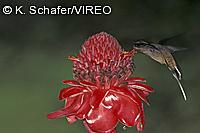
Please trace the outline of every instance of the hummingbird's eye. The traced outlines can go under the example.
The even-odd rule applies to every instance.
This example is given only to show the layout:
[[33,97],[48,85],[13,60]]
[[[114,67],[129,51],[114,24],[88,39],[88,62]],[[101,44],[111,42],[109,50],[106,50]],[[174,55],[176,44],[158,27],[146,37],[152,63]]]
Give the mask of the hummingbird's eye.
[[136,47],[139,47],[140,46],[139,42],[137,45],[136,43]]
[[134,46],[137,47],[139,46],[139,43],[138,42],[134,42]]

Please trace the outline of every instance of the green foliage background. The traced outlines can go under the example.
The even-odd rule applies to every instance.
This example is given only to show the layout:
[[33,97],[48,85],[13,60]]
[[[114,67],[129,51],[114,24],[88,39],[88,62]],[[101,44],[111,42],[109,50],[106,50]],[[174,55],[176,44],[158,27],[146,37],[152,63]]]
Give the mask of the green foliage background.
[[[47,15],[49,16],[11,15],[7,16],[0,13],[0,133],[68,133],[72,132],[79,133],[86,132],[81,122],[77,122],[69,126],[65,119],[49,120],[45,117],[48,113],[62,107],[64,103],[57,100],[58,93],[63,86],[60,80],[67,79],[72,79],[72,63],[65,58],[70,55],[76,55],[80,50],[81,44],[91,35],[101,31],[105,31],[115,36],[126,50],[131,50],[131,40],[140,39],[146,39],[151,41],[155,41],[184,32],[186,33],[172,40],[170,45],[189,48],[188,50],[174,54],[183,72],[183,84],[188,96],[188,101],[184,102],[177,84],[166,67],[161,65],[142,55],[136,55],[134,59],[136,67],[134,74],[147,79],[149,85],[155,88],[155,92],[149,96],[151,106],[145,106],[146,122],[144,133],[200,133],[200,98],[199,100],[200,86],[199,78],[200,70],[200,51],[199,53],[200,36],[200,1],[196,0],[138,0],[112,1],[92,2],[86,1],[82,2],[74,1],[40,1],[35,1],[19,1],[14,3],[10,1],[0,2],[1,10],[4,5],[22,5],[26,7],[30,5],[38,5],[55,6],[60,5],[65,6],[87,4],[97,4],[110,5],[113,9],[111,15],[99,15],[95,16],[89,15],[73,15],[59,16]],[[126,133],[137,132],[135,128],[128,128],[124,131],[120,125],[117,130]]]

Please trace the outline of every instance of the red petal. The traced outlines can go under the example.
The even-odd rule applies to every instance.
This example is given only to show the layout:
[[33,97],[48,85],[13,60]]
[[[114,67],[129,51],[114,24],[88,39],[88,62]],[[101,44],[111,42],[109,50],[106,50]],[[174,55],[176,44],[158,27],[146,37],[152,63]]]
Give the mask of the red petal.
[[129,52],[123,52],[121,55],[121,60],[125,60],[124,59],[132,57],[136,52],[134,51],[136,50],[133,50]]
[[138,123],[140,116],[142,110],[140,108],[142,104],[142,101],[137,95],[130,91],[125,87],[113,87],[114,89],[110,91],[109,92],[106,96],[103,102],[103,104],[106,108],[110,108],[110,109],[118,118],[121,122],[127,126],[133,126]]
[[111,130],[111,133],[116,133],[116,129],[115,128],[112,132]]
[[[97,132],[96,132],[91,129],[90,128],[87,123],[87,122],[84,121],[83,123],[86,128],[88,132],[89,133],[99,133]],[[113,131],[107,132],[105,133],[116,133],[116,129],[113,129]]]
[[66,114],[67,116],[76,114],[76,113],[79,109],[83,103],[83,99],[84,95],[83,94],[75,97],[74,98],[72,101],[74,101],[70,103],[66,103],[66,106],[65,106],[67,113]]
[[66,84],[74,86],[80,86],[80,85],[77,81],[73,80],[64,80],[62,81],[64,85],[65,84]]
[[137,93],[133,91],[130,91],[132,95],[134,98],[133,99],[137,102],[135,103],[139,105],[137,106],[141,106],[142,102],[141,98],[137,95],[139,94],[135,94]]
[[109,109],[114,113],[112,114],[117,115],[118,112],[120,108],[119,98],[120,97],[116,96],[116,93],[111,91],[109,91],[102,102],[102,106],[105,106],[103,107]]
[[111,91],[115,91],[113,92],[121,94],[125,95],[125,96],[130,98],[137,103],[137,99],[136,99],[135,95],[133,95],[129,89],[125,86],[126,87],[120,87],[112,86],[110,90]]
[[80,119],[84,119],[86,115],[89,111],[91,108],[90,103],[90,99],[91,95],[86,93],[84,96],[83,103],[79,109],[78,110],[76,114],[76,118],[77,117]]
[[143,131],[144,129],[144,125],[140,122],[138,122],[137,125],[137,130],[139,131]]
[[84,121],[83,123],[86,128],[88,132],[89,133],[97,133],[91,129],[88,125],[87,122]]
[[65,99],[65,108],[69,108],[70,107],[76,103],[77,97],[69,97]]
[[130,78],[125,81],[126,82],[131,83],[134,82],[132,83],[137,82],[145,82],[147,81],[143,78],[137,77],[133,77],[135,78]]
[[105,95],[106,91],[103,89],[98,89],[94,90],[90,100],[90,104],[92,108],[96,108],[99,107],[99,106],[103,99]]
[[132,84],[128,84],[127,86],[132,88],[133,89],[138,89],[149,92],[154,92],[154,89],[147,85],[139,83],[134,83]]
[[54,119],[59,117],[63,117],[65,114],[65,109],[61,109],[55,112],[50,113],[47,115],[48,119]]
[[68,100],[66,104],[65,108],[63,108],[55,112],[53,112],[49,114],[48,113],[48,118],[51,119],[57,118],[61,117],[66,116],[74,115],[78,109],[79,109],[82,104],[83,95],[80,95],[75,97],[69,98],[68,99]]
[[85,86],[94,87],[96,87],[96,85],[90,82],[84,81],[80,81],[80,85],[81,84]]
[[142,90],[136,89],[131,89],[134,93],[138,95],[143,101],[149,105],[148,98],[147,100],[147,96]]
[[116,94],[119,98],[119,103],[117,104],[120,104],[120,108],[118,112],[118,118],[121,122],[127,126],[133,126],[136,124],[138,117],[139,119],[140,110],[138,104],[134,103],[136,102],[134,101],[128,97],[125,96],[120,94]]
[[59,99],[62,100],[67,98],[68,97],[72,96],[73,95],[77,95],[81,94],[84,90],[87,90],[85,88],[76,86],[70,86],[72,87],[68,87],[61,90],[59,95]]
[[77,58],[73,56],[68,56],[68,59],[74,62],[74,61],[79,62],[81,61]]
[[99,108],[93,109],[95,110],[91,109],[86,117],[86,121],[88,125],[88,126],[92,131],[99,132],[110,132],[114,130],[118,122],[118,120],[116,116],[117,115],[114,115],[112,111],[108,109],[107,109],[100,105]]
[[75,122],[76,120],[77,122],[77,118],[73,115],[71,116],[66,117],[67,120],[69,124],[71,124]]
[[118,83],[118,79],[116,75],[114,75],[110,81],[110,84],[114,86],[116,86]]
[[144,108],[142,103],[141,107],[141,111],[142,109],[141,114],[141,115],[137,124],[137,130],[139,131],[143,131],[144,129],[145,122],[144,117]]

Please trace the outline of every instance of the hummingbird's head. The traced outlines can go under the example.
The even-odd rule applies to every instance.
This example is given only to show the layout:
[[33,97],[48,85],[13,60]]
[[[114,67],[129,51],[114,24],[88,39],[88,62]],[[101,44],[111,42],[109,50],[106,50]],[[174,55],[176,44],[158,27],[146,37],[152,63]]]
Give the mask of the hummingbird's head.
[[143,40],[136,40],[138,41],[134,41],[133,44],[133,48],[139,51],[140,51],[145,48],[145,46],[149,43]]

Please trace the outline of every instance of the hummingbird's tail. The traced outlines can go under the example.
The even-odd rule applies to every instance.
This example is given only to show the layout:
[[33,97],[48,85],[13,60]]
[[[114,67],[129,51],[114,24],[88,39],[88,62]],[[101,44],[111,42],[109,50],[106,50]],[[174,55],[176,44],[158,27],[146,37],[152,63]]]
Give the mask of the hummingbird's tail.
[[176,74],[177,75],[179,76],[177,76],[180,81],[182,77],[181,73],[177,67],[175,67],[175,70],[174,70]]
[[185,101],[187,100],[187,97],[183,87],[179,79],[176,78],[177,81],[180,88]]
[[173,70],[169,68],[171,71],[173,75],[177,81],[178,84],[180,88],[185,101],[187,100],[187,97],[183,87],[180,81],[181,79],[181,74],[178,68],[176,66],[174,70],[173,68]]
[[177,67],[171,68],[168,66],[169,70],[172,72],[173,76],[179,80],[183,79],[182,78],[182,75],[178,68]]
[[[183,97],[185,101],[187,100],[187,97],[184,90],[180,80],[180,77],[177,77],[177,75],[175,71],[172,71],[172,73],[176,80],[180,88],[183,95]],[[177,69],[178,70],[178,69]],[[178,72],[179,72],[179,71]]]

